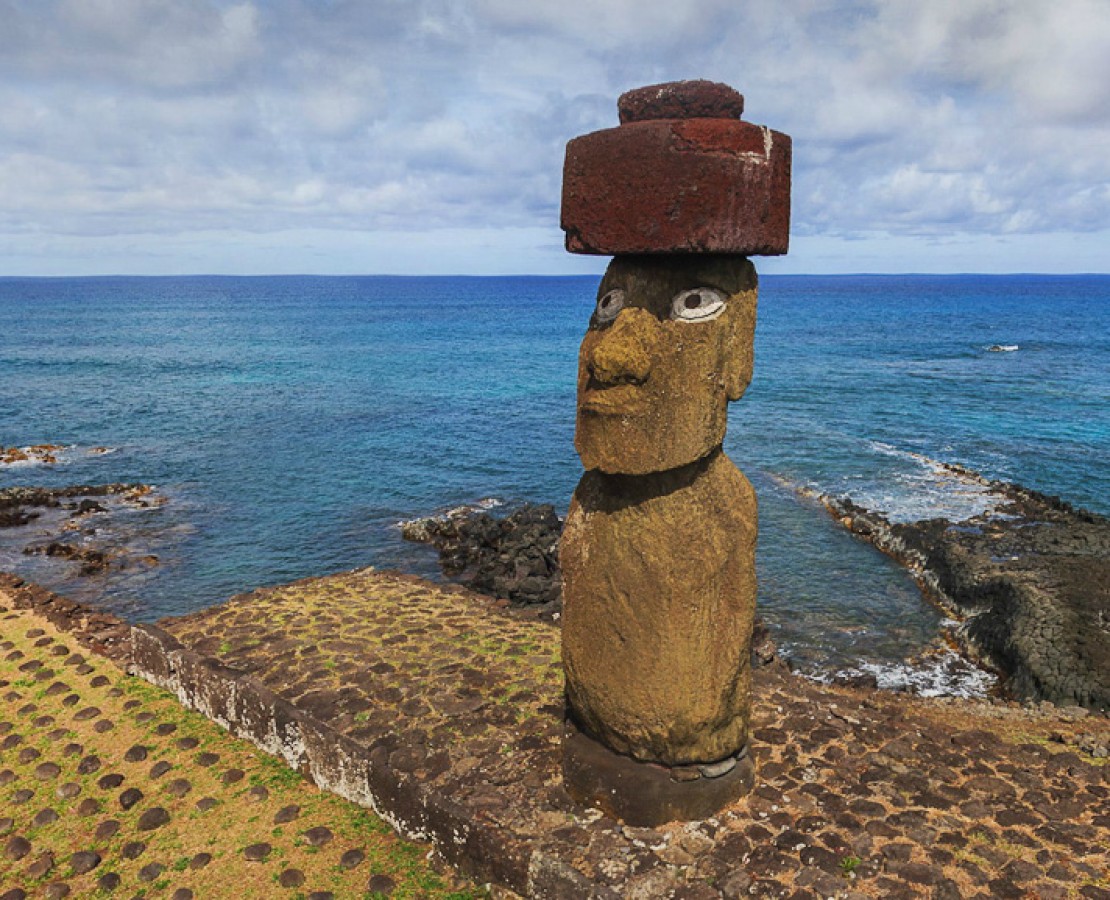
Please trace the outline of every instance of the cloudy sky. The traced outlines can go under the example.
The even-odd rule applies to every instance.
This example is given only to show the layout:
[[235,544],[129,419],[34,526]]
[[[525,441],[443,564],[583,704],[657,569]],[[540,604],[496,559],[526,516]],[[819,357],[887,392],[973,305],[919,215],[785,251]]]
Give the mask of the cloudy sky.
[[791,134],[794,141],[793,237],[790,256],[760,261],[764,272],[1110,272],[1110,0],[394,0],[0,0],[0,274],[201,273],[559,273],[599,271],[605,260],[565,254],[557,219],[563,149],[569,137],[616,124],[616,96],[630,87],[687,77],[731,83],[747,96],[745,118]]

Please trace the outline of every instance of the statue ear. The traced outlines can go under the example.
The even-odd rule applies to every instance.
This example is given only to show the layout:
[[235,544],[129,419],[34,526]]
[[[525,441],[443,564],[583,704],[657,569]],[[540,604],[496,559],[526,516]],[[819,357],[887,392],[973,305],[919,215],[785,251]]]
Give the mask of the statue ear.
[[724,386],[728,401],[735,401],[741,398],[751,381],[754,361],[753,345],[756,316],[756,290],[739,292],[728,299],[730,308],[728,312],[729,326],[725,337],[724,356]]

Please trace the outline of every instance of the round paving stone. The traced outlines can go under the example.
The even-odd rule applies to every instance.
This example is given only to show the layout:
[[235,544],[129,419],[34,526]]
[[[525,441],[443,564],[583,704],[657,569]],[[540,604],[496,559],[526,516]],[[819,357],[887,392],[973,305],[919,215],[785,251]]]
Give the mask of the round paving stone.
[[10,750],[22,743],[23,739],[21,735],[13,733],[6,736],[2,742],[0,742],[0,750]]
[[94,724],[93,731],[99,734],[103,734],[114,729],[114,724],[111,720],[101,719]]
[[255,802],[263,802],[269,798],[269,790],[262,785],[252,787],[249,791],[247,795],[249,799]]
[[94,851],[78,851],[69,857],[69,864],[75,874],[84,874],[93,870],[101,863],[101,858],[99,854]]
[[43,895],[49,900],[62,900],[70,895],[71,890],[68,884],[63,881],[55,881],[47,886]]
[[333,836],[332,832],[327,828],[323,826],[318,826],[309,829],[303,833],[303,837],[308,844],[315,847],[323,846],[332,840]]
[[57,777],[61,773],[61,768],[58,764],[51,762],[45,762],[36,767],[34,774],[40,780],[50,780]]
[[197,801],[196,806],[197,809],[202,812],[206,812],[213,808],[217,805],[217,799],[210,797],[205,797]]
[[123,704],[123,709],[127,711],[137,708],[141,705],[141,701],[136,699],[132,699],[127,701]]
[[339,864],[340,868],[347,870],[353,869],[362,863],[365,859],[365,853],[361,850],[356,848],[346,851],[341,857]]
[[102,809],[102,804],[100,800],[93,798],[85,798],[78,804],[77,811],[79,816],[85,817],[97,814]]
[[162,723],[155,727],[155,733],[161,736],[167,736],[177,730],[177,725],[173,723]]
[[194,896],[194,892],[188,888],[180,887],[182,888],[177,888],[171,896],[171,900],[193,900]]
[[75,721],[83,721],[90,720],[97,717],[101,714],[101,709],[92,706],[83,708],[76,713],[75,713],[73,717]]
[[202,752],[196,756],[196,764],[205,767],[209,767],[215,764],[219,759],[219,755],[211,752]]
[[139,712],[135,717],[135,721],[139,724],[144,724],[154,719],[155,718],[154,714],[148,711]]
[[12,794],[11,801],[17,805],[21,805],[33,798],[35,791],[28,789],[20,789]]
[[179,750],[190,750],[195,748],[199,743],[199,739],[190,736],[179,738],[175,743]]
[[138,788],[130,788],[122,792],[119,798],[119,802],[122,809],[127,810],[136,805],[143,797],[143,793]]
[[152,767],[148,776],[156,780],[172,769],[172,765],[168,762],[163,760],[156,763]]
[[56,728],[46,733],[47,738],[51,743],[55,743],[66,737],[69,733],[68,729],[62,728]]
[[221,777],[221,781],[224,785],[228,785],[236,783],[243,779],[245,773],[243,770],[236,768],[225,771]]
[[369,880],[367,884],[367,891],[378,894],[389,896],[395,887],[395,883],[393,879],[383,874],[375,874]]
[[145,760],[148,755],[148,748],[143,745],[134,745],[125,752],[124,759],[128,762],[136,762]]
[[71,707],[80,702],[80,696],[75,693],[67,695],[62,701],[62,706]]
[[81,791],[81,786],[74,782],[66,782],[59,786],[54,793],[61,799],[72,799],[78,796]]
[[308,894],[306,900],[334,900],[334,894],[329,891],[315,891]]
[[264,861],[268,856],[272,849],[271,845],[264,842],[248,845],[243,852],[244,858],[250,862],[255,862]]
[[0,820],[0,836],[5,836],[11,832],[14,828],[14,819],[10,817],[2,817]]
[[87,755],[78,763],[77,772],[80,775],[85,775],[92,774],[101,768],[101,762],[98,756],[92,755]]
[[46,851],[39,856],[27,869],[27,875],[34,879],[38,880],[46,876],[55,866],[55,861],[53,851]]
[[58,813],[54,809],[47,807],[39,811],[32,820],[32,825],[37,828],[44,827],[55,822],[60,818]]
[[32,723],[35,728],[44,729],[54,724],[55,718],[49,715],[44,715],[36,718]]
[[55,696],[60,694],[69,692],[71,690],[70,686],[64,683],[65,682],[56,681],[47,688],[45,692],[45,696]]
[[97,881],[98,888],[102,891],[107,892],[113,891],[121,884],[121,878],[116,872],[107,872],[99,877]]
[[7,891],[0,895],[0,900],[24,900],[27,896],[26,892],[20,888],[14,888]]
[[141,830],[152,830],[162,826],[170,821],[170,815],[163,807],[153,807],[144,811],[138,820],[137,827]]
[[175,797],[182,797],[189,793],[192,789],[192,784],[186,779],[179,778],[171,781],[165,787],[165,791]]
[[5,846],[4,855],[9,859],[16,861],[22,859],[30,853],[32,849],[30,841],[19,835],[10,838]]
[[166,867],[162,863],[152,862],[145,865],[139,870],[138,877],[140,881],[147,882],[153,881],[159,877]]
[[75,670],[78,674],[83,675],[89,674],[95,670],[91,665],[86,664],[82,664],[77,666]]
[[211,853],[203,852],[195,855],[189,862],[189,868],[193,870],[199,870],[204,868],[211,862],[212,858]]
[[125,779],[123,775],[119,773],[111,773],[103,776],[97,782],[99,788],[103,790],[111,790],[122,784]]
[[285,824],[295,820],[300,815],[300,806],[295,804],[283,807],[274,815],[274,824]]
[[41,756],[41,753],[37,749],[28,747],[20,751],[17,758],[21,764],[26,765],[32,762]]
[[99,675],[90,680],[90,685],[95,688],[102,687],[110,683],[110,679],[103,675]]
[[4,786],[10,783],[16,779],[15,773],[10,769],[5,769],[0,772],[0,786]]
[[305,877],[303,872],[294,868],[283,870],[279,877],[279,883],[281,887],[290,888],[299,887],[303,885],[305,881]]
[[146,849],[147,845],[141,841],[133,841],[124,844],[120,851],[122,856],[127,859],[132,860],[138,858]]
[[69,743],[63,748],[62,752],[63,756],[68,757],[78,755],[82,753],[83,749],[82,745],[75,743]]
[[107,841],[120,831],[121,823],[117,820],[109,819],[101,822],[97,827],[93,835],[97,841]]

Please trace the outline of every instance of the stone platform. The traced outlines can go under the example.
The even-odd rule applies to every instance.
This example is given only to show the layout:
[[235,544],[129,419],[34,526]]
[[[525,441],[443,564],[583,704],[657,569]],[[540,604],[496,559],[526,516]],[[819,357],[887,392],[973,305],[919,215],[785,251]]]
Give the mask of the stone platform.
[[751,757],[757,774],[755,790],[715,817],[692,823],[633,829],[574,802],[563,787],[560,765],[563,713],[558,629],[465,591],[391,573],[363,570],[255,592],[195,614],[133,629],[133,667],[191,697],[194,705],[295,763],[320,783],[378,810],[403,831],[432,839],[451,863],[526,896],[579,898],[894,897],[982,898],[1031,896],[1110,898],[1110,767],[1106,763],[1110,722],[1084,711],[931,700],[813,683],[774,668],[756,669]]

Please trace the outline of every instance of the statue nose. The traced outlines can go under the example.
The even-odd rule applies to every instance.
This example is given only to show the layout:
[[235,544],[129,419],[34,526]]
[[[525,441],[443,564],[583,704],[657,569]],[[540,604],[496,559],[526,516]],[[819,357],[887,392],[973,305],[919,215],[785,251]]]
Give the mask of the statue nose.
[[591,376],[601,384],[642,383],[647,380],[651,369],[651,349],[653,342],[654,332],[658,327],[658,322],[652,314],[640,308],[628,308],[620,312],[611,326],[605,331],[593,350],[588,363],[588,369]]

